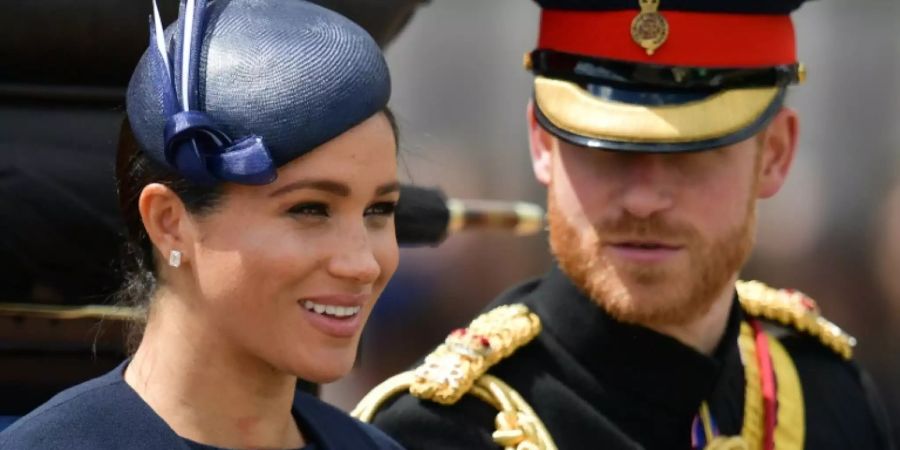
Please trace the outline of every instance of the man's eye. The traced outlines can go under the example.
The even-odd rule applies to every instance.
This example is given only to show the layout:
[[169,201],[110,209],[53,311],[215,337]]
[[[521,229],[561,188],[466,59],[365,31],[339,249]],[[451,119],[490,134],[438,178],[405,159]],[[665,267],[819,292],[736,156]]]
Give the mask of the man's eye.
[[365,211],[365,215],[370,216],[372,215],[377,216],[390,216],[394,214],[396,207],[396,202],[381,202],[372,205]]
[[303,203],[292,206],[287,212],[293,215],[308,216],[322,216],[327,217],[329,213],[327,205],[323,203]]

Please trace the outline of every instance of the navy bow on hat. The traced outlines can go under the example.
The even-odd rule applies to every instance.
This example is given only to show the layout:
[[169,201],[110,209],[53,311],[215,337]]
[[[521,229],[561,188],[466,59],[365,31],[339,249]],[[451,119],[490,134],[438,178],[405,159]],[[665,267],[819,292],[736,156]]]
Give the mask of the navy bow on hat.
[[[226,181],[244,184],[268,184],[276,178],[275,165],[261,137],[253,134],[234,140],[220,128],[202,111],[197,110],[197,76],[206,16],[206,0],[183,0],[180,22],[181,39],[176,39],[174,59],[169,57],[156,0],[152,0],[154,10],[150,28],[150,55],[153,77],[163,103],[164,114],[167,118],[164,135],[165,149],[165,161],[194,183],[212,184],[218,181]],[[175,76],[176,69],[180,76]]]
[[228,182],[244,184],[266,184],[276,180],[276,169],[332,139],[384,109],[390,96],[390,77],[380,48],[366,31],[339,14],[303,0],[181,0],[181,12],[177,23],[164,32],[155,0],[150,25],[150,45],[135,70],[128,88],[127,101],[128,117],[138,143],[148,156],[197,184]]

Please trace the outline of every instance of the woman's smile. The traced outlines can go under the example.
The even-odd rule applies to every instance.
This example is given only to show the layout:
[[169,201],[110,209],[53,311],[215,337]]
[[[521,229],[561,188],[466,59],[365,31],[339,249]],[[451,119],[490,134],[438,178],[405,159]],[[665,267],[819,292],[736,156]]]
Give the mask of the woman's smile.
[[371,295],[363,294],[353,295],[339,294],[307,297],[297,301],[303,310],[304,318],[317,330],[329,336],[337,338],[352,338],[361,330],[363,323],[361,311],[370,303]]

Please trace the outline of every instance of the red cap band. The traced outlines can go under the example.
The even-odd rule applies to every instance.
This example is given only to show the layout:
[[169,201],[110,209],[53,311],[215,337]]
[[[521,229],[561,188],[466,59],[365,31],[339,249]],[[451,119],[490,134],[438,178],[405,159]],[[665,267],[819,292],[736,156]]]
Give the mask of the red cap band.
[[631,24],[640,10],[599,11],[543,10],[538,48],[602,58],[664,65],[706,67],[767,67],[797,63],[795,32],[790,15],[707,13],[677,11],[659,11],[669,24],[668,38],[651,56],[632,39]]

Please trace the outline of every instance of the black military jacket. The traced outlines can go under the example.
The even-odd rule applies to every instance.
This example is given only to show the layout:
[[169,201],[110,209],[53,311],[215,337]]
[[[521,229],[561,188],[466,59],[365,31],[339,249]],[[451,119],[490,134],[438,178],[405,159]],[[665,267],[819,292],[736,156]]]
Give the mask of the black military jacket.
[[[639,327],[616,322],[588,299],[556,268],[542,279],[529,282],[502,295],[488,309],[504,304],[523,303],[539,316],[543,327],[539,336],[488,371],[516,389],[543,420],[559,449],[691,449],[691,423],[705,399],[722,434],[739,435],[742,427],[745,386],[744,373],[737,342],[743,312],[736,300],[730,315],[725,336],[712,357],[705,356],[667,336]],[[866,376],[854,365],[821,345],[817,339],[796,333],[786,333],[778,338],[794,361],[801,382],[806,414],[806,449],[892,449],[885,415]],[[491,438],[497,411],[469,394],[450,407],[415,398],[407,393],[389,400],[373,422],[410,450],[499,449]]]

